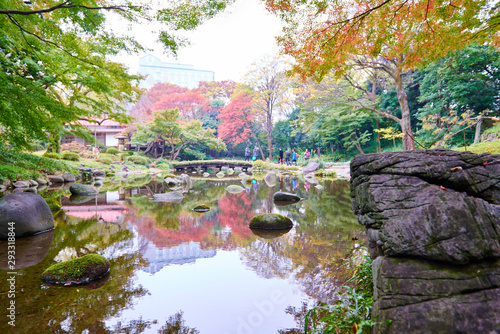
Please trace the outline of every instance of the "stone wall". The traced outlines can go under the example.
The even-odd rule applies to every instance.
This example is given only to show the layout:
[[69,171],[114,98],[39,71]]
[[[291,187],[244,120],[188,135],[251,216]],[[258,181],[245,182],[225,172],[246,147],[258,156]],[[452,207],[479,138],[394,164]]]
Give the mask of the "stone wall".
[[358,155],[351,162],[351,189],[353,200],[353,208],[358,217],[358,221],[367,228],[371,256],[375,259],[373,268],[375,288],[374,315],[378,315],[380,320],[392,320],[391,324],[386,324],[376,327],[376,333],[445,333],[468,332],[479,329],[490,331],[500,328],[500,287],[500,216],[500,157],[488,154],[478,155],[471,153],[439,149],[435,150]]

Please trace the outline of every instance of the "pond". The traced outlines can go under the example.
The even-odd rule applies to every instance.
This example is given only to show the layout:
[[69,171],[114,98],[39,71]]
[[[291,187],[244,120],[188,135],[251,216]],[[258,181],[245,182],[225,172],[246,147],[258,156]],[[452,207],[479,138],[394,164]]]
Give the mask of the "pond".
[[[239,193],[227,192],[226,187],[232,184],[243,185],[238,178],[206,179],[193,175],[194,183],[180,203],[165,203],[152,201],[152,194],[167,191],[167,185],[160,179],[139,178],[130,183],[123,180],[104,185],[98,197],[85,202],[71,202],[65,194],[61,199],[64,209],[55,215],[55,231],[28,238],[19,239],[16,246],[16,259],[23,268],[16,269],[16,328],[9,326],[4,315],[0,325],[0,333],[208,333],[227,334],[302,333],[304,313],[318,302],[332,302],[348,277],[343,263],[364,241],[364,230],[352,212],[348,180],[319,180],[319,185],[287,176],[281,177],[274,186],[257,177]],[[97,282],[74,287],[49,286],[42,283],[40,274],[53,263],[90,253],[100,253],[111,261],[110,274]],[[288,217],[294,222],[294,227],[284,235],[254,234],[248,227],[248,222],[256,213],[279,213]],[[293,205],[276,206],[271,197],[279,190],[297,193],[304,199]],[[0,270],[2,311],[8,308],[7,271]],[[200,203],[208,204],[212,209],[204,213],[193,212],[192,208]],[[6,245],[2,242],[0,254],[5,259]]]

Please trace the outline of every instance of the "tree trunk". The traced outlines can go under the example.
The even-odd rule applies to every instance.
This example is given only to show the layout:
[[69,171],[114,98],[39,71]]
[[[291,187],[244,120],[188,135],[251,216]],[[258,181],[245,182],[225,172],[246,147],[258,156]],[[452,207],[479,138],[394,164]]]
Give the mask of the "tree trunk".
[[47,153],[60,153],[61,146],[60,143],[61,137],[59,132],[53,132],[55,133],[50,133],[49,137],[49,141],[47,149]]
[[[377,152],[382,152],[381,147],[380,134],[381,133],[377,132],[377,137],[378,147]],[[378,119],[375,119],[376,127],[378,131],[380,128]]]
[[483,120],[484,119],[480,119],[476,125],[474,140],[473,144],[476,144],[480,142],[481,129]]
[[403,136],[403,151],[410,151],[415,149],[415,144],[411,127],[411,118],[410,111],[407,100],[407,96],[404,90],[402,79],[402,69],[403,61],[401,56],[397,63],[397,67],[396,72],[394,76],[398,100],[400,105],[401,113],[401,120],[400,125],[402,130]]

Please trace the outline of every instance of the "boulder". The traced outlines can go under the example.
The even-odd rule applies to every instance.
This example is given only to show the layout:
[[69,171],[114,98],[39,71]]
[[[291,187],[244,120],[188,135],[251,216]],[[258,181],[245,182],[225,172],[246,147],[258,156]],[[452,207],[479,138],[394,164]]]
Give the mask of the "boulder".
[[12,185],[16,188],[29,188],[31,185],[29,181],[17,181]]
[[39,185],[47,185],[48,181],[46,179],[42,178],[37,178],[36,181]]
[[270,187],[274,187],[277,183],[277,178],[276,173],[271,171],[267,173],[264,179],[265,183]]
[[103,184],[102,181],[98,180],[94,182],[93,187],[99,188],[102,187]]
[[206,212],[210,210],[210,207],[209,206],[204,204],[202,204],[195,206],[193,209],[193,211],[200,212]]
[[241,186],[237,185],[230,185],[225,189],[230,193],[239,193],[245,190],[246,189]]
[[72,285],[89,283],[102,277],[108,273],[110,269],[110,264],[108,260],[102,256],[97,254],[90,254],[75,259],[58,263],[53,265],[45,270],[42,275],[42,279],[45,283],[50,284]]
[[312,162],[307,163],[309,164],[308,165],[302,168],[302,172],[305,176],[305,174],[314,173],[319,167],[319,163],[310,161]]
[[225,176],[224,172],[221,171],[217,173],[216,176],[218,178],[223,178]]
[[353,198],[353,207],[360,223],[366,225],[371,255],[375,257],[380,255],[417,257],[459,264],[463,264],[493,257],[500,257],[500,190],[500,157],[491,155],[478,155],[468,152],[460,152],[440,149],[432,150],[358,155],[351,162],[351,190]]
[[38,182],[37,182],[34,180],[31,179],[29,180],[30,186],[37,187],[39,185]]
[[276,202],[290,202],[294,203],[300,201],[301,198],[297,195],[292,193],[277,191],[273,196],[273,200]]
[[260,214],[253,217],[248,226],[252,229],[280,230],[284,230],[289,229],[293,227],[293,222],[287,217],[278,214],[270,213]]
[[47,177],[50,182],[55,183],[63,183],[65,182],[63,177],[60,175],[48,175]]
[[180,183],[181,181],[179,179],[170,177],[168,177],[163,181],[169,186],[174,186]]
[[95,175],[93,176],[103,176],[103,178],[106,174],[105,171],[101,170],[95,170],[93,174]]
[[232,175],[236,172],[231,168],[230,167],[227,171],[228,176],[229,175]]
[[180,203],[183,199],[184,197],[182,193],[178,191],[172,191],[167,193],[155,194],[153,196],[153,200],[156,201],[163,202]]
[[[377,321],[381,323],[375,327],[374,333],[386,334],[413,333],[475,333],[479,329],[485,333],[496,333],[500,322],[500,260],[483,262],[461,266],[450,265],[446,263],[404,258],[378,257],[373,263],[374,282],[375,288],[373,314],[378,316]],[[383,324],[387,319],[392,322]]]
[[9,227],[15,227],[15,237],[19,238],[50,230],[54,228],[54,221],[51,210],[43,198],[37,194],[26,192],[8,194],[0,199],[0,239],[7,239],[9,236]]
[[179,178],[182,184],[184,189],[187,191],[192,188],[193,184],[193,179],[189,176],[186,174],[182,174],[177,178]]
[[81,184],[72,184],[69,189],[72,195],[97,195],[98,191],[93,187],[89,185]]
[[64,173],[66,174],[62,174],[64,175],[62,176],[65,182],[74,182],[76,181],[75,176],[75,175],[67,173]]
[[46,179],[42,178],[37,178],[36,181],[39,185],[47,185],[48,181]]

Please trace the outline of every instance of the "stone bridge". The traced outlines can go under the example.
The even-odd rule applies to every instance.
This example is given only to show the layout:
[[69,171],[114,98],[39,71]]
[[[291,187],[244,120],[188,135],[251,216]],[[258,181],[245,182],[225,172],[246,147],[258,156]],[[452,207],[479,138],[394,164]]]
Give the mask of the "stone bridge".
[[224,167],[235,169],[233,168],[238,167],[245,171],[252,167],[252,163],[243,161],[233,160],[199,160],[197,161],[170,162],[175,170],[173,171],[196,170],[207,170],[208,168],[217,169],[221,170]]

